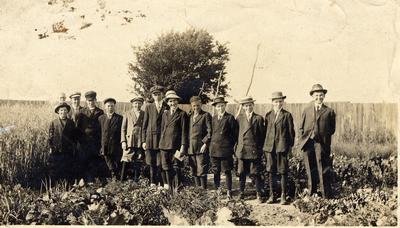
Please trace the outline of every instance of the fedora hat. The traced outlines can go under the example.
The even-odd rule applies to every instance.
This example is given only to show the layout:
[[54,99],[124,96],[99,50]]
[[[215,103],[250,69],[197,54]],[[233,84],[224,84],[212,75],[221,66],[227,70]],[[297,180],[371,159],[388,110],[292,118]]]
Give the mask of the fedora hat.
[[81,97],[81,93],[79,92],[75,92],[73,93],[68,97],[71,99],[75,97]]
[[312,96],[314,92],[323,92],[325,95],[327,92],[328,91],[321,86],[323,85],[318,84],[314,84],[312,87],[311,92],[310,90],[310,95]]
[[219,103],[228,103],[223,96],[219,96],[219,97],[214,98],[214,101],[213,99],[212,105],[214,106]]
[[151,95],[152,94],[156,92],[164,92],[164,87],[162,86],[157,85],[153,86],[150,90]]
[[132,103],[136,101],[140,101],[142,104],[144,102],[144,98],[140,96],[136,96],[138,97],[135,97],[129,101]]
[[113,98],[107,98],[102,102],[105,104],[108,102],[114,102],[112,103],[116,104],[116,100]]
[[275,91],[277,92],[273,92],[271,98],[272,100],[277,99],[286,99],[286,95],[285,97],[281,91]]
[[243,97],[239,102],[239,104],[253,103],[256,101],[250,96],[245,96],[247,97]]
[[63,107],[66,107],[68,111],[69,112],[71,108],[66,102],[62,102],[58,104],[55,106],[55,113],[58,113],[58,110]]
[[175,91],[171,90],[169,90],[168,92],[167,90],[164,100],[166,102],[170,99],[176,99],[180,100],[181,98],[177,95]]

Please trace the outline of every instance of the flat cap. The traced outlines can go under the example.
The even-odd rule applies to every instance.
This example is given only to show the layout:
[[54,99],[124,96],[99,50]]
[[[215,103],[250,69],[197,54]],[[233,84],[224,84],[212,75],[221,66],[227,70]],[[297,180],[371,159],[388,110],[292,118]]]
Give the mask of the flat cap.
[[153,86],[150,90],[151,94],[155,93],[156,92],[164,92],[164,87],[157,85]]
[[89,91],[85,93],[85,98],[88,99],[95,99],[97,95],[98,94],[94,91]]
[[102,102],[105,104],[108,102],[114,102],[112,103],[116,104],[116,100],[113,98],[107,98]]
[[81,97],[81,92],[76,92],[72,93],[69,97],[70,98],[73,99],[71,98],[77,97]]
[[129,101],[132,103],[136,101],[142,102],[143,103],[144,102],[144,98],[140,96],[138,96],[133,98]]

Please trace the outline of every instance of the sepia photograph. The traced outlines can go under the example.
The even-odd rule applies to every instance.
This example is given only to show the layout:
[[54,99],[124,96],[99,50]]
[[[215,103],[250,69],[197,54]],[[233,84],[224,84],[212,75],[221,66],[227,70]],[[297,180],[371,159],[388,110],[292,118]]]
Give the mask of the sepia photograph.
[[398,226],[398,155],[400,83],[400,0],[67,0],[0,0],[0,226],[21,225],[238,226]]

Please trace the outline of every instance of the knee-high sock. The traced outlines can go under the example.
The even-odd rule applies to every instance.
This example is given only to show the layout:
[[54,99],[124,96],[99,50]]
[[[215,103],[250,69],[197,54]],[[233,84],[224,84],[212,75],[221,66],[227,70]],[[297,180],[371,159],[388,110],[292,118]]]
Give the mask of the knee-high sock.
[[271,198],[273,195],[273,173],[269,173],[269,186],[270,190],[269,188],[270,196]]
[[229,171],[228,171],[225,173],[226,177],[226,182],[227,190],[231,191],[232,189],[232,173]]
[[150,167],[150,177],[151,183],[156,184],[157,184],[157,176],[156,178],[157,174],[157,168],[155,167]]
[[218,173],[215,173],[214,176],[214,184],[216,188],[219,188],[220,187],[220,183],[221,175],[218,171]]
[[121,181],[125,180],[126,168],[127,165],[126,162],[122,162],[121,174],[120,179]]
[[200,179],[201,185],[203,189],[207,189],[207,175],[203,175],[205,176],[201,176]]
[[167,177],[168,179],[167,174],[167,172],[165,171],[161,171],[161,177],[162,181],[164,184],[168,183]]
[[195,185],[196,187],[201,185],[200,181],[200,177],[196,176],[194,176]]
[[170,188],[172,187],[173,179],[173,172],[172,170],[169,170],[165,171],[166,175],[167,179],[166,177],[167,183],[170,187]]
[[260,193],[262,192],[262,183],[260,175],[256,175],[254,178],[256,187],[256,191]]
[[239,178],[240,182],[240,191],[243,192],[244,192],[245,188],[246,180],[246,175],[247,174],[243,173],[239,175],[241,176]]
[[178,169],[175,169],[175,177],[174,175],[175,183],[175,187],[179,187],[181,184],[181,172],[180,168],[176,168]]
[[282,189],[281,193],[282,195],[286,195],[286,191],[287,175],[285,174],[281,174],[281,189]]

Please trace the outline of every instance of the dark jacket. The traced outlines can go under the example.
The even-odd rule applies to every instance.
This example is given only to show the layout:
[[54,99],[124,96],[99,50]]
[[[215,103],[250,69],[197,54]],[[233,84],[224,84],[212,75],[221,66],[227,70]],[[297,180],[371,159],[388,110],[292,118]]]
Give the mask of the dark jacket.
[[267,152],[272,152],[275,148],[275,152],[279,153],[282,152],[288,152],[293,145],[294,145],[295,135],[293,119],[291,113],[283,109],[279,113],[277,120],[275,122],[276,114],[274,110],[268,112],[265,117],[266,135],[263,150]]
[[141,129],[142,130],[144,112],[141,109],[139,112],[139,116],[136,116],[135,112],[131,110],[130,109],[123,117],[121,132],[121,143],[126,141],[128,149],[132,147],[137,148],[141,148],[143,143],[141,139],[142,135]]
[[82,121],[82,113],[83,107],[79,106],[78,109],[75,110],[75,109],[71,107],[71,109],[69,113],[68,112],[69,119],[70,117],[73,122],[74,122],[76,127],[78,127],[79,126],[81,121]]
[[79,124],[78,123],[78,127],[82,133],[83,134],[82,141],[86,143],[91,142],[92,144],[94,140],[94,142],[96,147],[99,147],[100,145],[101,138],[100,137],[101,134],[100,129],[99,117],[104,114],[103,110],[97,107],[96,106],[94,110],[92,113],[88,107],[86,107],[82,109],[81,114],[81,120]]
[[335,132],[335,127],[336,123],[335,118],[335,114],[334,110],[330,108],[323,104],[320,111],[316,113],[313,101],[310,105],[305,108],[303,112],[301,117],[300,128],[300,136],[299,145],[302,150],[309,139],[312,133],[315,125],[317,127],[316,131],[317,135],[316,136],[324,147],[325,150],[330,150],[331,141],[331,137]]
[[74,122],[70,119],[66,118],[65,126],[62,122],[60,118],[57,118],[50,123],[49,130],[49,145],[52,150],[53,153],[73,154],[75,139],[76,141],[75,132],[75,127]]
[[249,123],[247,119],[246,114],[241,114],[237,117],[237,121],[239,128],[239,132],[236,153],[237,158],[242,159],[257,159],[261,158],[265,134],[265,129],[263,117],[253,112]]
[[195,121],[193,121],[193,113],[190,113],[189,118],[189,143],[188,154],[196,154],[200,153],[200,150],[204,143],[208,147],[210,143],[212,130],[211,121],[212,117],[209,113],[202,110],[201,110],[197,116]]
[[184,154],[187,148],[188,142],[187,144],[188,136],[187,138],[188,130],[188,120],[186,112],[177,107],[177,109],[172,116],[170,111],[163,112],[161,127],[161,134],[160,138],[159,147],[162,150],[179,150],[183,144],[185,149]]
[[162,117],[163,113],[169,109],[167,105],[163,102],[160,112],[158,113],[156,108],[155,103],[150,103],[145,106],[143,122],[142,133],[142,141],[146,143],[146,145],[147,149],[154,150],[158,150],[159,148],[159,144],[161,132],[161,125]]
[[123,117],[117,113],[113,113],[112,117],[109,120],[106,114],[104,114],[99,117],[99,121],[101,129],[101,149],[100,154],[103,155],[113,155],[122,153],[121,142],[121,129]]
[[230,113],[225,112],[221,120],[218,120],[218,115],[214,115],[212,118],[212,133],[210,147],[210,156],[215,157],[231,157],[234,153],[234,147],[237,141],[238,134],[237,123],[233,115],[229,114]]

